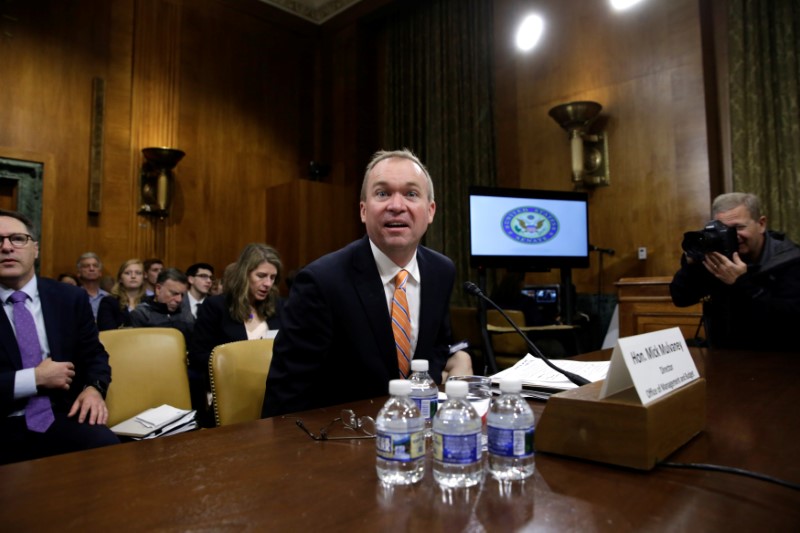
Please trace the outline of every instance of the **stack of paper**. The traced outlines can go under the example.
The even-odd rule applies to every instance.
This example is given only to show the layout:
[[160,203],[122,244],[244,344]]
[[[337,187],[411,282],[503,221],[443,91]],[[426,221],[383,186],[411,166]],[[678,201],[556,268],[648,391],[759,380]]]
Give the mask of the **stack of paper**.
[[[552,369],[542,360],[528,354],[512,367],[504,370],[492,376],[492,381],[495,386],[504,378],[514,378],[522,381],[523,389],[533,389],[542,393],[537,396],[547,397],[550,393],[578,387],[560,373]],[[551,362],[557,367],[583,377],[592,382],[604,380],[608,372],[609,361],[580,361],[568,359],[558,359]]]
[[111,430],[118,435],[131,437],[135,439],[148,439],[180,433],[197,428],[194,410],[183,410],[165,404],[160,407],[149,409],[135,416],[112,427]]

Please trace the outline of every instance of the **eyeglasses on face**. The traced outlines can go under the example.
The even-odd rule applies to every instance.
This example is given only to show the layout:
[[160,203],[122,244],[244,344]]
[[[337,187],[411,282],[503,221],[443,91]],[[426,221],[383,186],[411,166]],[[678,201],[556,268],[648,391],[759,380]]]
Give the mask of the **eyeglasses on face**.
[[[375,438],[375,422],[373,418],[368,416],[358,417],[353,410],[346,409],[341,411],[340,416],[334,419],[328,424],[320,430],[319,435],[316,435],[307,428],[301,419],[296,419],[296,425],[300,428],[313,439],[318,441],[331,440],[370,439]],[[340,422],[346,430],[363,433],[360,435],[338,436],[330,436],[329,433],[335,425]]]
[[7,238],[11,244],[15,248],[20,248],[25,247],[29,240],[33,240],[32,236],[28,234],[18,233],[14,234],[0,236],[0,245],[1,247]]
[[212,281],[214,280],[213,276],[209,274],[202,273],[200,274],[196,274],[194,277],[206,280],[210,280]]

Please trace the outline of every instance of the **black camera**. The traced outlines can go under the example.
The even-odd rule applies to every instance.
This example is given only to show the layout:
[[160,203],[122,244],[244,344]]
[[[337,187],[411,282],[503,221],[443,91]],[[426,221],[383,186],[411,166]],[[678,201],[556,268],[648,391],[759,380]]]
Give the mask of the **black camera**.
[[711,252],[718,252],[731,260],[734,252],[738,251],[738,240],[736,227],[730,227],[717,220],[713,220],[708,222],[702,230],[698,231],[685,232],[682,244],[682,248],[691,259],[697,262],[703,261],[705,255]]

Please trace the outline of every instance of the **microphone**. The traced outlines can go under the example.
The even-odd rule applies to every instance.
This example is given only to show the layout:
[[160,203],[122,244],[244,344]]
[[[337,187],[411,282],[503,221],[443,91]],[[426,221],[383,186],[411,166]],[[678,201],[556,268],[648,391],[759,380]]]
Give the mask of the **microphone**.
[[602,254],[612,255],[616,254],[614,249],[606,248],[601,248],[590,244],[589,246],[589,250],[598,252]]
[[578,386],[585,385],[591,382],[580,376],[562,369],[553,364],[538,348],[500,307],[487,296],[483,292],[476,284],[470,281],[465,281],[462,287],[469,293],[482,299],[498,310],[510,325],[522,336],[533,355],[539,358],[549,367],[563,375],[573,383]]

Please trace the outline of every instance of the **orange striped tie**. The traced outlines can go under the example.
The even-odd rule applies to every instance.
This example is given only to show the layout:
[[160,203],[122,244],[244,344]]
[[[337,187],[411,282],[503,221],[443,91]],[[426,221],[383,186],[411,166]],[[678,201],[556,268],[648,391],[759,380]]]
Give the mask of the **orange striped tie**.
[[406,284],[409,272],[405,270],[401,270],[397,275],[395,279],[395,289],[392,301],[392,326],[395,340],[400,377],[404,379],[408,377],[410,368],[411,352],[411,343],[410,341],[411,327],[409,310],[406,291]]

